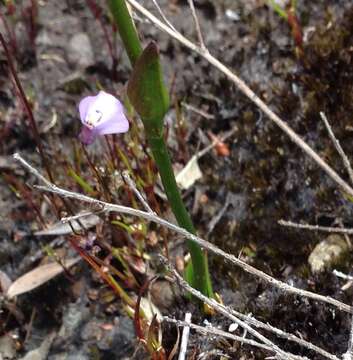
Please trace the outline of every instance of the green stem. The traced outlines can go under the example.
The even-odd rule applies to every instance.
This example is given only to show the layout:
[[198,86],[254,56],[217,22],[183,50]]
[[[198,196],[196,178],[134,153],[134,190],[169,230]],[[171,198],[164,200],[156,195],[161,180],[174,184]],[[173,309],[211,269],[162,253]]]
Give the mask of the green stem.
[[[176,182],[172,166],[167,148],[163,137],[147,137],[148,141],[160,174],[163,185],[173,212],[179,225],[181,226],[191,233],[195,234],[196,232],[189,214],[182,199]],[[198,244],[188,239],[187,244],[191,255],[192,269],[191,280],[193,286],[207,296],[213,297],[211,282],[209,274],[207,257]]]
[[109,0],[108,2],[114,19],[116,24],[117,24],[120,36],[123,42],[129,58],[132,65],[134,65],[136,61],[142,52],[142,48],[135,25],[132,19],[125,0]]
[[[144,124],[147,139],[160,174],[170,205],[179,225],[195,235],[196,232],[189,214],[182,200],[175,178],[167,148],[161,130],[163,122],[163,116],[155,120],[141,117]],[[130,61],[133,66],[142,53],[142,47],[134,24],[126,4],[125,0],[109,0],[109,5],[115,21],[118,26],[120,35],[128,54]],[[192,241],[188,240],[187,244],[191,257],[191,262],[187,268],[186,275],[187,279],[191,285],[207,296],[214,297],[208,269],[208,263],[206,255],[198,244]]]

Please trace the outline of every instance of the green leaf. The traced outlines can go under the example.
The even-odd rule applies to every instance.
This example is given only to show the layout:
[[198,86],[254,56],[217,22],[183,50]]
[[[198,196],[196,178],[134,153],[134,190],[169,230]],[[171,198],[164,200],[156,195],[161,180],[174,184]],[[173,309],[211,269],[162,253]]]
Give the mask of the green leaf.
[[67,174],[75,180],[75,181],[86,193],[91,194],[95,194],[95,192],[93,188],[78,174],[71,168],[69,168],[67,172]]
[[136,111],[140,116],[144,124],[147,133],[152,136],[161,136],[163,128],[163,119],[169,107],[169,98],[167,90],[164,84],[159,58],[159,52],[156,43],[152,42],[144,49],[143,52],[136,62],[130,79],[128,85],[127,91],[129,99]]
[[286,20],[288,20],[288,16],[285,10],[274,0],[269,0],[268,3],[269,6],[281,17]]

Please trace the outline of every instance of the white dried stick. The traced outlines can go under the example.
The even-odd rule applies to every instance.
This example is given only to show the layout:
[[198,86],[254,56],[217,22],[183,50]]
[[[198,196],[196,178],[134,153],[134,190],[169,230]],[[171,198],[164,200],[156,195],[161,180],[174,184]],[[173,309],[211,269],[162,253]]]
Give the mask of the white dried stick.
[[271,351],[271,348],[268,346],[253,340],[241,337],[224,331],[211,326],[202,326],[192,323],[171,318],[167,316],[163,316],[163,321],[175,324],[180,327],[184,327],[188,326],[190,328],[203,335],[210,335],[227,338],[238,342],[261,348],[267,350]]
[[[214,245],[178,226],[163,219],[152,213],[147,212],[120,205],[109,203],[89,197],[89,196],[66,190],[59,187],[51,183],[46,179],[34,168],[18,154],[14,154],[14,158],[18,161],[34,175],[39,179],[44,182],[46,186],[36,186],[36,188],[43,191],[57,194],[63,197],[74,199],[99,207],[101,211],[111,212],[115,212],[143,218],[156,223],[180,234],[186,238],[198,243],[202,247],[220,256],[249,273],[261,279],[265,282],[286,292],[310,298],[314,300],[330,304],[343,311],[353,314],[353,307],[330,297],[321,295],[305,290],[300,289],[282,282],[259,270],[244,262],[233,255],[225,252]],[[68,221],[74,218],[67,218]]]
[[192,42],[178,32],[175,31],[163,23],[137,1],[135,0],[126,0],[130,5],[154,24],[158,28],[172,37],[191,50],[198,54],[220,71],[237,86],[239,90],[253,102],[261,110],[284,132],[288,135],[290,139],[306,153],[310,157],[315,161],[318,166],[322,168],[341,189],[349,195],[353,196],[353,188],[339,176],[336,171],[323,160],[317,153],[276,114],[250,89],[242,79],[241,79],[225,65],[207,51]]
[[192,315],[189,311],[185,315],[185,319],[184,323],[185,325],[183,328],[182,338],[181,340],[180,349],[179,353],[178,360],[185,360],[187,350],[187,346],[190,332],[190,328],[189,324],[191,323],[191,319]]
[[278,221],[278,224],[283,226],[296,228],[298,229],[302,229],[316,231],[321,231],[331,233],[338,233],[345,234],[350,235],[348,234],[353,234],[353,229],[351,228],[330,227],[316,225],[308,224],[296,223],[291,221],[287,221],[282,219]]
[[189,285],[181,276],[165,257],[159,255],[160,260],[164,264],[181,287],[188,292],[216,311],[240,326],[250,334],[266,345],[269,346],[274,353],[281,358],[286,359],[303,359],[303,358],[286,352],[281,349],[271,341],[250,326],[245,322],[233,315],[231,309],[213,299],[207,297],[200,292]]

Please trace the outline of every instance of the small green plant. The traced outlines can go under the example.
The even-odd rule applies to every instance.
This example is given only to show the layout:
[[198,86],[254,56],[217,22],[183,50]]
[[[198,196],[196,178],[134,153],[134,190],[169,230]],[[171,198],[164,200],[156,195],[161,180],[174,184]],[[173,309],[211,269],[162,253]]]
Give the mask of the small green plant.
[[[135,110],[140,116],[144,125],[146,137],[160,174],[163,185],[173,212],[180,226],[192,233],[196,232],[188,212],[182,200],[174,175],[167,147],[164,138],[164,131],[163,120],[169,106],[169,98],[164,82],[159,60],[159,53],[156,43],[151,43],[143,50],[133,21],[126,4],[125,0],[109,0],[109,6],[133,68],[132,74],[128,86],[128,97]],[[207,257],[199,245],[192,241],[188,241],[188,246],[191,256],[191,261],[187,267],[185,276],[189,283],[208,297],[214,297],[209,273]]]

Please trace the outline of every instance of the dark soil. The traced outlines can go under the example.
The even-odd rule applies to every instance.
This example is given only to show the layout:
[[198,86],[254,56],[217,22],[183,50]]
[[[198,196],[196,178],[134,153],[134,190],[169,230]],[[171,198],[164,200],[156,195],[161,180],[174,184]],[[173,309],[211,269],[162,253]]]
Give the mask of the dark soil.
[[[154,39],[160,47],[166,82],[171,86],[174,104],[168,114],[169,140],[174,162],[183,165],[199,148],[207,145],[207,132],[220,135],[236,127],[235,135],[229,140],[230,155],[224,158],[212,150],[199,161],[203,177],[185,193],[185,199],[201,236],[276,278],[298,287],[332,297],[348,304],[352,303],[353,291],[350,286],[342,290],[345,281],[334,276],[330,268],[320,274],[312,274],[307,257],[326,234],[282,228],[277,222],[281,219],[331,226],[339,224],[352,228],[353,205],[326,175],[218,71],[149,24],[137,22],[144,42]],[[348,157],[353,153],[351,114],[353,109],[353,8],[349,0],[298,1],[297,11],[304,33],[303,57],[298,57],[288,24],[260,1],[194,0],[209,51],[235,71],[278,114],[348,181],[348,177],[318,113],[323,110]],[[29,1],[19,5],[14,18],[6,17],[16,36],[16,64],[22,84],[31,103],[46,153],[54,165],[58,183],[65,185],[66,164],[78,154],[77,136],[80,126],[76,105],[83,96],[95,93],[100,86],[123,96],[130,71],[128,61],[118,38],[114,46],[117,50],[115,72],[102,28],[85,5],[85,1],[68,0],[61,2],[39,2],[37,15],[33,24],[28,16]],[[17,358],[38,347],[49,333],[57,333],[48,354],[48,359],[103,359],[148,358],[135,339],[133,323],[125,314],[122,304],[109,291],[87,265],[82,262],[71,275],[57,277],[36,290],[19,296],[16,303],[4,303],[0,318],[1,339],[11,337]],[[34,230],[42,228],[31,203],[45,214],[43,197],[27,187],[27,174],[12,162],[10,156],[17,151],[40,167],[40,161],[26,115],[11,83],[5,56],[2,51],[0,61],[0,259],[0,268],[12,281],[33,268],[47,255],[40,250],[54,238],[32,237]],[[340,357],[347,349],[350,325],[349,315],[328,305],[282,293],[214,256],[210,256],[210,264],[215,290],[222,296],[224,303],[284,330],[294,333]],[[271,354],[191,333],[189,359],[202,352],[218,348],[234,359],[262,359]],[[160,0],[160,4],[175,27],[190,38],[196,39],[187,2]],[[202,316],[195,305],[183,298],[162,312],[181,319],[189,308],[194,312],[193,321],[202,323]],[[210,119],[183,108],[185,148],[180,148],[179,132],[174,130],[181,101],[214,116]],[[281,340],[279,344],[285,350],[313,359],[319,359],[318,355]],[[164,325],[165,349],[172,349],[176,338],[176,328]],[[72,37],[81,32],[90,42],[73,50],[69,45]],[[227,331],[229,323],[218,315],[207,320]],[[347,274],[351,271],[351,253],[337,267]],[[92,146],[90,153],[97,159],[102,153],[103,142]],[[73,255],[75,251],[65,242],[57,251]],[[110,33],[109,19],[102,14],[101,19]],[[153,2],[145,0],[146,7],[153,10]],[[56,219],[52,217],[45,221],[52,224]]]

